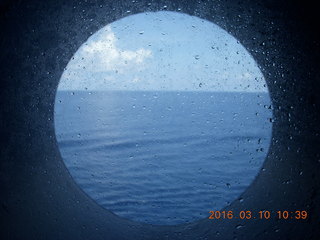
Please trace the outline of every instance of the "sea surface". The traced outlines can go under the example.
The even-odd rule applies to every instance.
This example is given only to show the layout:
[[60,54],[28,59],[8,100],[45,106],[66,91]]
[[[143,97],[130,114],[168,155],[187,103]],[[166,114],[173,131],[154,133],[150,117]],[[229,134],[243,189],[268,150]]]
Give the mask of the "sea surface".
[[55,107],[55,125],[56,135],[62,157],[70,173],[81,188],[99,204],[121,217],[150,224],[163,225],[172,225],[190,222],[209,217],[209,210],[219,210],[238,198],[254,179],[259,172],[266,157],[271,139],[272,119],[271,103],[268,93],[175,92],[101,91],[57,91]]

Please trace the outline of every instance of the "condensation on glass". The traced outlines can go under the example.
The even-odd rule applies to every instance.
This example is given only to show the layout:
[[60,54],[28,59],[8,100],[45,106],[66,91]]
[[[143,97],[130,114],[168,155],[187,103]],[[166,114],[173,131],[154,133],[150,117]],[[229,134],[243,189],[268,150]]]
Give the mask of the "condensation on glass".
[[135,221],[160,225],[172,225],[190,222],[207,217],[210,210],[218,210],[237,200],[243,191],[249,186],[260,170],[268,151],[271,139],[272,117],[272,106],[265,80],[258,66],[250,54],[236,39],[214,23],[189,15],[175,12],[161,11],[143,13],[129,16],[109,24],[92,35],[76,52],[66,67],[59,84],[55,104],[55,128],[61,154],[66,165],[74,179],[87,194],[102,206],[120,216]]

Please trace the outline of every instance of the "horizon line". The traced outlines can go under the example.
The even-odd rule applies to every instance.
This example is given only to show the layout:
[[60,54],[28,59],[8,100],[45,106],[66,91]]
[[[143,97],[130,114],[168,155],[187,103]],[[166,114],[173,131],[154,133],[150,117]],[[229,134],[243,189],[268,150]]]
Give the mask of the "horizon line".
[[56,93],[57,92],[89,92],[87,93],[94,92],[195,92],[214,93],[261,93],[270,94],[270,92],[268,91],[219,91],[201,90],[158,90],[130,90],[132,89],[127,90],[123,90],[117,89],[114,90],[110,89],[104,90],[100,90],[94,89],[96,90],[92,90],[86,89],[88,90],[76,89],[57,89]]

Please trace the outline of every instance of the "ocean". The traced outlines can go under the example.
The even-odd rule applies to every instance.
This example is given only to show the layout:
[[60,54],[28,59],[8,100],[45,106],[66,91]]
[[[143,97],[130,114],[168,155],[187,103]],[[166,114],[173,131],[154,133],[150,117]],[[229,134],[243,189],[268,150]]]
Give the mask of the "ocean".
[[58,91],[56,96],[55,111],[55,126],[56,136],[62,157],[67,168],[78,185],[96,202],[121,217],[140,222],[159,225],[172,225],[190,222],[209,217],[210,210],[219,210],[239,198],[240,194],[246,189],[258,174],[266,157],[271,139],[272,119],[271,103],[268,93],[195,92],[178,92],[108,91]]

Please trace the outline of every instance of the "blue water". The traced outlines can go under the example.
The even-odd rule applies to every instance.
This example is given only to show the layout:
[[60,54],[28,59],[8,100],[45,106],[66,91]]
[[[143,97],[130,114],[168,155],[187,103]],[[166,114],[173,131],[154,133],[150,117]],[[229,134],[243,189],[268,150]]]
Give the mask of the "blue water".
[[220,93],[198,92],[83,92],[58,91],[56,98],[55,113],[55,123],[56,135],[64,162],[74,179],[86,193],[104,207],[122,217],[136,221],[160,225],[169,225],[185,223],[208,217],[210,210],[219,210],[233,201],[247,188],[258,173],[266,156],[271,138],[271,120],[270,100],[267,93]]

